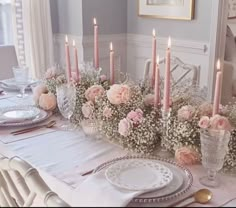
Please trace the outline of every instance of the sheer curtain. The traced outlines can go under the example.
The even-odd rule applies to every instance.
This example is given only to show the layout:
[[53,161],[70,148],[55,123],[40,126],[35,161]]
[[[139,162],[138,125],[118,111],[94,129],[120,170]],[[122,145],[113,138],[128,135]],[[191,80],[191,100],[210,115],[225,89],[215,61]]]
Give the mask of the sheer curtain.
[[54,64],[53,47],[53,38],[51,22],[50,1],[48,0],[22,0],[22,8],[24,31],[25,61],[27,66],[29,66],[32,74],[32,77],[37,78],[42,78],[47,68]]

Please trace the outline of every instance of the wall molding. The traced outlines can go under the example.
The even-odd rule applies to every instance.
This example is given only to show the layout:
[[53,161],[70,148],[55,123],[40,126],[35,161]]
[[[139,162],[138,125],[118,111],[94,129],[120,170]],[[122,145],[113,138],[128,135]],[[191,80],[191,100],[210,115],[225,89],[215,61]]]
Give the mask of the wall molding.
[[[175,51],[179,51],[189,53],[194,53],[207,56],[209,53],[209,43],[205,42],[185,40],[176,39],[172,39],[172,50]],[[152,43],[152,38],[151,36],[143,35],[131,34],[127,34],[127,41],[129,44],[133,44],[140,47],[146,47],[150,48]],[[158,48],[162,50],[165,50],[167,46],[168,40],[168,38],[164,37],[158,37],[157,40],[158,44]]]

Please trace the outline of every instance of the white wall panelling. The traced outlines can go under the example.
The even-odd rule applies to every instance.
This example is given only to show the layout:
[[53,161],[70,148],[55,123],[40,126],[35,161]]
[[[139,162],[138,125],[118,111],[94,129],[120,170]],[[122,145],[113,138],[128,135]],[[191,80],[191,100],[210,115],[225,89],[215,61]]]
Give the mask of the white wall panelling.
[[[151,57],[152,37],[147,35],[125,34],[117,34],[113,35],[99,35],[100,61],[100,65],[106,72],[109,71],[109,45],[112,40],[115,52],[116,64],[116,68],[124,72],[128,72],[133,80],[138,80],[143,77],[145,61]],[[208,80],[209,58],[209,45],[207,42],[180,40],[172,39],[172,51],[173,55],[178,57],[186,63],[192,64],[198,66],[200,66],[201,70],[200,75],[200,86],[207,86]],[[80,62],[85,61],[93,61],[93,36],[86,36],[83,38],[80,36],[72,36],[68,35],[71,45],[72,45],[72,40],[75,39],[79,50],[79,58]],[[60,64],[65,65],[65,53],[64,44],[65,34],[54,34],[55,46],[55,55],[57,62],[59,61]],[[160,55],[160,57],[164,57],[167,45],[168,38],[158,38],[158,52]],[[71,48],[71,53],[73,53],[72,47]]]

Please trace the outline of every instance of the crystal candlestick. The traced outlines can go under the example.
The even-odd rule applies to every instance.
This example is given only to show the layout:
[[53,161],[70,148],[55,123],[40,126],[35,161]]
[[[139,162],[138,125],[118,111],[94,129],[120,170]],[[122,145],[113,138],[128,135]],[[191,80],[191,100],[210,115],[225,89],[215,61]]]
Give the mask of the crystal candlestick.
[[161,144],[161,150],[159,154],[160,157],[165,158],[169,158],[171,157],[171,153],[168,151],[169,141],[169,134],[168,132],[170,119],[171,111],[171,109],[167,112],[162,109],[162,120],[163,128]]

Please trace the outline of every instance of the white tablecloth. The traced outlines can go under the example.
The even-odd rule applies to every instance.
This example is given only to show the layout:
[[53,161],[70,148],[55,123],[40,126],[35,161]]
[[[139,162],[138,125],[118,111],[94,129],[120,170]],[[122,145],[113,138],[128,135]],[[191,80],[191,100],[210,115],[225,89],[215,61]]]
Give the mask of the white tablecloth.
[[[29,162],[34,166],[39,169],[41,174],[52,189],[58,193],[62,198],[70,204],[72,201],[71,197],[74,190],[77,187],[83,182],[86,177],[82,177],[81,173],[85,172],[92,169],[106,161],[118,157],[127,155],[127,152],[123,150],[119,147],[101,140],[96,140],[85,136],[82,131],[70,132],[56,131],[52,133],[34,136],[24,140],[20,140],[12,143],[6,144],[0,142],[0,152],[1,154],[9,157],[17,155]],[[221,176],[222,184],[220,189],[212,190],[214,194],[214,200],[206,206],[220,206],[229,201],[236,198],[236,178],[225,176]],[[206,188],[199,184],[199,177],[205,175],[206,171],[200,166],[195,166],[190,168],[194,177],[194,184],[191,192],[195,191],[201,188]],[[0,107],[17,104],[20,101],[14,97],[10,97],[12,98],[0,99]],[[1,132],[12,131],[12,129],[0,129],[0,141],[2,136]],[[159,206],[166,206],[170,204],[159,204]],[[29,103],[31,102],[29,97]],[[135,206],[134,204],[130,206]],[[75,203],[74,198],[73,201]]]

